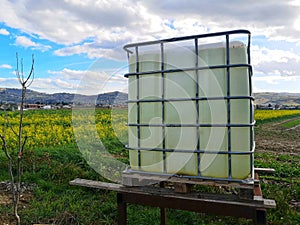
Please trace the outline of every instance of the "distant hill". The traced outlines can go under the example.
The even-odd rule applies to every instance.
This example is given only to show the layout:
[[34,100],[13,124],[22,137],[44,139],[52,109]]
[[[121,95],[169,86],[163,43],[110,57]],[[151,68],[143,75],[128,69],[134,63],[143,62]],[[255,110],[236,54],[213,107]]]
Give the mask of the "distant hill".
[[[96,95],[84,95],[65,93],[58,93],[52,94],[42,93],[31,90],[27,90],[26,97],[26,103],[31,104],[43,104],[47,105],[47,104],[51,105],[56,104],[73,104],[74,102],[77,104],[82,104],[91,105],[89,104],[106,106],[109,105],[124,105],[127,99],[127,94],[118,91],[112,92]],[[5,88],[0,88],[0,103],[19,103],[21,99],[21,89]]]
[[[28,90],[26,97],[26,103],[33,104],[71,104],[75,102],[77,104],[90,104],[103,106],[114,105],[125,105],[128,97],[127,93],[117,92],[118,91],[95,95],[82,95],[66,93],[60,93],[50,94],[37,92],[32,90]],[[300,105],[300,93],[282,93],[264,92],[260,93],[254,93],[255,101],[256,105],[269,105],[267,104],[276,105],[286,105],[293,106]],[[19,103],[21,96],[21,89],[4,88],[0,88],[0,103]]]
[[254,95],[255,99],[255,103],[258,105],[266,105],[270,104],[273,105],[280,105],[295,106],[300,105],[300,93],[281,93],[267,92],[263,92],[261,93],[255,93]]

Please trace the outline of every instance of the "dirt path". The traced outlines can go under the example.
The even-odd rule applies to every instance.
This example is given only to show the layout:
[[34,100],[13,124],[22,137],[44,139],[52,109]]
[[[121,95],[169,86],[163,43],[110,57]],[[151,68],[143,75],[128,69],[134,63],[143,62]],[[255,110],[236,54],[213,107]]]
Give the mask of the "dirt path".
[[293,127],[289,128],[284,127],[283,124],[293,121],[299,120],[300,116],[295,118],[282,121],[278,123],[267,123],[259,125],[255,128],[255,135],[256,151],[259,152],[268,151],[279,154],[293,154],[300,155],[300,128],[299,124]]

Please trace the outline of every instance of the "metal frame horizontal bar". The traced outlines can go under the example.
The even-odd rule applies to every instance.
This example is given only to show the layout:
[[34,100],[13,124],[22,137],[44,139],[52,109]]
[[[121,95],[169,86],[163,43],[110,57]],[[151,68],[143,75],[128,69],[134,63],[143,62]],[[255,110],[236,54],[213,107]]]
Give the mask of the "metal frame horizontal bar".
[[153,99],[143,99],[129,100],[125,102],[129,103],[133,103],[142,102],[140,103],[147,102],[163,102],[182,101],[206,101],[221,100],[234,99],[232,100],[245,99],[254,100],[256,99],[252,96],[215,96],[213,97],[202,97],[194,98],[196,97],[190,98],[169,98],[159,99],[161,98]]
[[246,34],[250,35],[251,34],[250,31],[242,29],[237,30],[227,31],[223,32],[209,33],[197,35],[186,36],[182,37],[178,37],[166,39],[151,41],[142,42],[130,44],[125,45],[123,48],[123,49],[129,53],[134,53],[128,49],[130,48],[133,48],[139,46],[144,46],[156,44],[171,42],[183,41],[185,40],[203,38],[214,37],[227,35],[238,34]]
[[193,67],[177,69],[173,69],[157,70],[153,70],[141,72],[128,73],[124,74],[124,77],[134,76],[139,75],[143,75],[158,74],[165,73],[170,74],[178,72],[182,72],[195,71],[215,69],[231,68],[242,67],[246,67],[250,69],[251,71],[252,67],[252,66],[248,64],[231,64],[227,65],[226,64],[222,65],[207,66],[201,67]]
[[179,149],[175,149],[151,148],[147,148],[139,147],[141,148],[135,147],[137,148],[131,147],[129,147],[125,146],[125,148],[131,151],[139,150],[146,151],[151,151],[155,152],[155,151],[159,152],[180,153],[200,153],[215,154],[240,155],[249,155],[254,154],[254,149],[253,149],[250,151],[244,152],[246,151],[230,151],[232,152],[224,151],[205,150],[197,150]]
[[140,127],[253,127],[255,124],[255,120],[253,123],[245,124],[136,124],[130,123],[126,124],[127,126]]

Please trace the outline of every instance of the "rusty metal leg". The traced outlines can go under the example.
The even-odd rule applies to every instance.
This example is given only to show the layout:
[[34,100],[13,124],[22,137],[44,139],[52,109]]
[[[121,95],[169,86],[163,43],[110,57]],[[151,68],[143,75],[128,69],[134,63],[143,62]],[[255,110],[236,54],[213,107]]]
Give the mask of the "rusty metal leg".
[[256,209],[255,214],[254,224],[257,225],[265,225],[267,224],[266,219],[266,210],[264,209]]
[[[161,225],[165,225],[167,224],[166,209],[167,208],[161,207],[160,208],[160,213],[161,221]],[[159,184],[161,188],[164,188],[165,186],[165,182],[160,182]]]
[[125,201],[123,201],[123,194],[119,193],[117,193],[117,197],[118,211],[118,225],[127,225],[127,205]]
[[160,210],[161,221],[161,225],[166,225],[167,224],[166,209],[166,208],[161,207]]

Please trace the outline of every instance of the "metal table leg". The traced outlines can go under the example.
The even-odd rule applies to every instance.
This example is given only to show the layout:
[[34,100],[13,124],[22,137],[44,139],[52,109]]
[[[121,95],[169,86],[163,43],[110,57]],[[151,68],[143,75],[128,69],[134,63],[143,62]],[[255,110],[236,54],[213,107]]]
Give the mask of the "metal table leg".
[[118,211],[118,225],[127,225],[127,204],[124,200],[123,202],[123,194],[121,193],[117,193],[117,197]]
[[167,224],[166,209],[167,208],[160,207],[160,211],[161,221],[161,225],[166,225]]

